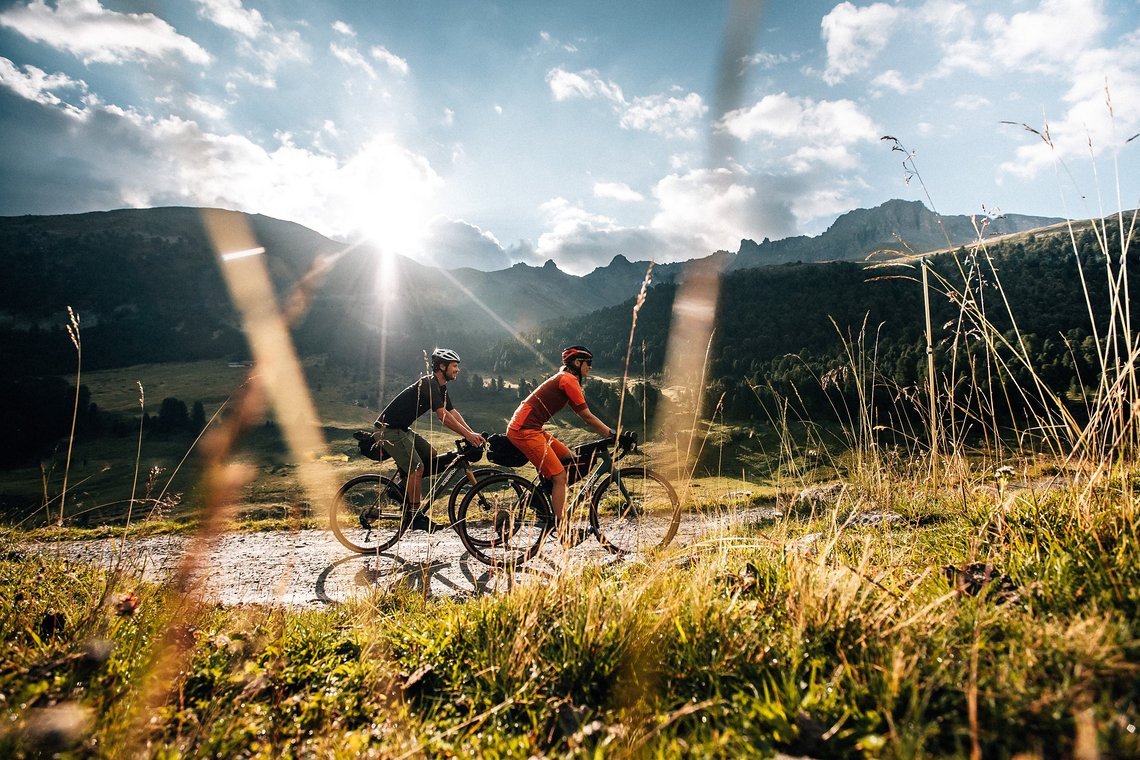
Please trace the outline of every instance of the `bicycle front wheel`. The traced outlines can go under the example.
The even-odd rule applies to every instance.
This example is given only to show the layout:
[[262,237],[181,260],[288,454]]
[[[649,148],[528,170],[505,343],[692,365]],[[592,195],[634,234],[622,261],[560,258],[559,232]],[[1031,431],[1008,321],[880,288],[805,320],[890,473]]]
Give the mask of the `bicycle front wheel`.
[[602,545],[611,553],[624,555],[664,547],[674,538],[680,523],[680,502],[673,487],[664,477],[649,469],[638,467],[624,467],[605,476],[594,490],[590,506],[590,521]]
[[349,480],[338,491],[331,507],[331,528],[335,536],[345,547],[360,553],[376,553],[388,549],[398,541],[404,530],[403,511],[403,500],[400,491],[388,477],[376,474],[365,474]]
[[450,526],[455,527],[458,522],[458,508],[465,494],[469,492],[476,483],[490,476],[506,472],[498,467],[476,467],[471,469],[471,476],[475,479],[474,484],[465,474],[454,487],[451,491],[448,498],[448,516]]
[[543,513],[549,515],[549,507],[530,481],[511,473],[500,473],[482,479],[463,496],[457,511],[456,529],[466,549],[473,557],[486,564],[499,567],[521,564],[535,555],[553,526],[552,521],[539,518],[537,501],[542,499]]

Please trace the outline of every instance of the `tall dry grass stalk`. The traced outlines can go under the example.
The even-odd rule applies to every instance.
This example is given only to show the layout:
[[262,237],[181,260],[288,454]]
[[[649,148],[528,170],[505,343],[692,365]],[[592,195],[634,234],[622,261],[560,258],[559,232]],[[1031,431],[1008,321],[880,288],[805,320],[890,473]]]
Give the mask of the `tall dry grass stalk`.
[[77,358],[76,388],[70,432],[68,439],[66,457],[61,490],[57,527],[62,529],[64,521],[64,514],[72,454],[78,417],[82,366],[82,343],[79,318],[70,305],[66,308],[69,316],[69,323],[66,327],[67,333],[76,350]]
[[137,382],[139,393],[140,416],[137,440],[135,461],[131,493],[125,522],[119,548],[120,556],[124,550],[126,539],[134,509],[141,455],[145,415],[145,391],[141,382]]
[[[647,269],[632,310],[631,325],[626,354],[623,364],[623,372],[619,390],[619,405],[616,426],[619,436],[623,428],[623,416],[634,337],[639,313],[645,302],[653,268],[652,260]],[[642,382],[645,382],[644,370],[642,376]],[[645,408],[643,403],[643,413]]]

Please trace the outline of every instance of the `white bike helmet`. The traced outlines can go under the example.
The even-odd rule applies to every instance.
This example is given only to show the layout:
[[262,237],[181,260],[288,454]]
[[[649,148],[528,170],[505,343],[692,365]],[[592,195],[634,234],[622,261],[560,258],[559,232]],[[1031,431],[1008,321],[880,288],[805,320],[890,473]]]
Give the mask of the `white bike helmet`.
[[450,349],[440,348],[435,348],[431,355],[431,365],[433,371],[441,366],[451,362],[461,362],[460,356],[454,351]]

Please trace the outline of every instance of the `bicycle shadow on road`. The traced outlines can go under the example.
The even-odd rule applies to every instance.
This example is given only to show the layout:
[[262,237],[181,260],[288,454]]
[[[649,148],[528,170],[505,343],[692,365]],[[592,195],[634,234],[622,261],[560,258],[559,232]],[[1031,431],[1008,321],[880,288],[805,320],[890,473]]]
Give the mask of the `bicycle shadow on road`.
[[[314,588],[315,599],[330,605],[338,604],[362,590],[384,592],[405,589],[428,598],[472,598],[508,591],[514,587],[520,576],[533,576],[548,580],[556,575],[550,570],[528,566],[509,569],[494,569],[477,562],[466,552],[458,558],[437,558],[425,560],[411,560],[391,551],[367,555],[353,554],[328,564],[317,576]],[[353,571],[351,566],[355,561],[361,565]],[[347,593],[335,593],[338,587]]]

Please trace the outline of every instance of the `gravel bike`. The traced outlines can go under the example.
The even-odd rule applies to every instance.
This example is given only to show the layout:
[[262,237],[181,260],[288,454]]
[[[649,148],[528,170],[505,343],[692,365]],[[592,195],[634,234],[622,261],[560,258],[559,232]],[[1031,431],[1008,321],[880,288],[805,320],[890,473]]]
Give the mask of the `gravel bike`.
[[[570,539],[576,545],[592,534],[611,553],[622,555],[663,547],[674,538],[680,523],[680,502],[672,485],[661,474],[641,465],[614,466],[631,453],[638,453],[636,435],[626,432],[617,441],[620,453],[611,457],[612,439],[601,439],[572,447],[573,459],[568,466],[571,487],[568,493],[566,519],[573,525],[584,504],[588,510],[588,528],[572,532]],[[536,555],[549,535],[556,530],[551,504],[549,482],[539,478],[529,480],[512,472],[501,472],[481,478],[462,498],[458,505],[455,527],[468,552],[479,561],[498,567],[521,564]]]
[[[483,448],[458,438],[454,450],[438,454],[425,474],[421,507],[417,516],[405,503],[406,473],[399,469],[393,474],[366,473],[350,479],[337,492],[331,506],[330,521],[332,532],[345,547],[353,551],[366,554],[382,552],[393,546],[412,525],[414,520],[427,522],[422,523],[428,531],[445,530],[457,522],[456,505],[462,495],[484,477],[502,471],[496,467],[473,467],[483,456]],[[450,526],[434,522],[428,517],[429,506],[443,495],[447,495]],[[378,462],[387,456],[375,452],[369,433],[361,432],[356,437],[366,455]]]

